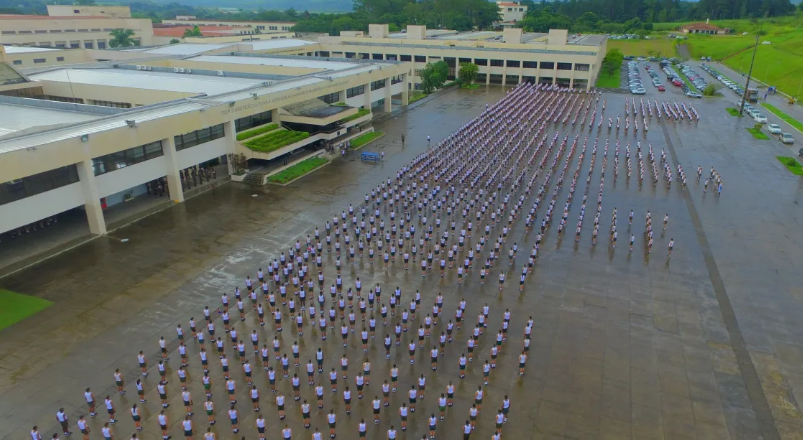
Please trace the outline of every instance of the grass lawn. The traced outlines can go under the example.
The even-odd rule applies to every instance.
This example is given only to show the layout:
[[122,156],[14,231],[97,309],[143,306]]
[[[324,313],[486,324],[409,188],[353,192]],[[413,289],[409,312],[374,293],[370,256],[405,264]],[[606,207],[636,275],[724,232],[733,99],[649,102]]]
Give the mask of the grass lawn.
[[680,70],[677,66],[673,65],[672,67],[679,77],[684,81],[691,91],[699,93],[695,86],[693,84]]
[[355,138],[350,141],[352,149],[356,149],[361,147],[373,141],[382,136],[383,136],[383,132],[372,131],[374,132],[369,132]]
[[606,71],[601,70],[598,77],[596,85],[597,88],[619,88],[621,81],[621,68],[617,68],[613,73],[609,75]]
[[791,157],[779,156],[775,156],[788,170],[794,174],[799,176],[803,176],[803,168],[799,162],[795,158]]
[[726,108],[726,111],[731,115],[737,117],[742,117],[744,116],[739,114],[739,109],[735,108]]
[[607,40],[607,49],[610,50],[615,48],[620,50],[624,55],[643,56],[645,57],[650,56],[650,52],[657,54],[658,57],[672,57],[676,56],[676,50],[674,44],[676,40],[667,38],[660,36],[655,39],[623,40]]
[[43,299],[27,295],[20,294],[6,290],[0,289],[0,304],[3,304],[0,308],[0,331],[52,305],[52,303]]
[[[753,76],[761,81],[777,87],[782,91],[793,96],[797,93],[803,71],[803,29],[800,25],[800,16],[791,16],[757,20],[753,23],[748,20],[715,20],[710,22],[721,27],[728,27],[735,31],[730,35],[713,36],[701,35],[691,35],[685,41],[693,59],[698,59],[702,56],[711,56],[713,60],[721,61],[732,69],[746,74],[749,69],[752,55],[752,48],[755,43],[755,33],[760,28],[767,33],[760,37],[760,43],[767,41],[772,44],[759,44],[753,71]],[[749,35],[741,35],[746,31]]]
[[429,95],[422,93],[424,92],[415,91],[417,92],[412,92],[410,96],[409,97],[409,102],[407,103],[411,104]]
[[803,132],[803,124],[790,116],[771,104],[765,103],[760,104],[774,114],[798,130]]
[[293,131],[281,129],[277,129],[244,142],[242,144],[254,151],[268,153],[279,149],[283,147],[302,140],[308,138],[310,133],[306,132]]
[[754,138],[760,140],[767,140],[771,139],[760,129],[756,128],[747,128],[746,130],[751,133]]
[[312,157],[304,160],[296,164],[285,169],[280,172],[269,177],[267,181],[283,184],[290,182],[320,167],[329,162],[327,159],[320,157]]
[[473,84],[466,84],[461,87],[463,88],[472,90],[477,89],[481,87],[481,85],[476,83],[471,83]]
[[237,133],[236,138],[239,141],[251,138],[268,132],[274,130],[278,128],[278,124],[270,124],[250,130],[245,131],[243,132]]

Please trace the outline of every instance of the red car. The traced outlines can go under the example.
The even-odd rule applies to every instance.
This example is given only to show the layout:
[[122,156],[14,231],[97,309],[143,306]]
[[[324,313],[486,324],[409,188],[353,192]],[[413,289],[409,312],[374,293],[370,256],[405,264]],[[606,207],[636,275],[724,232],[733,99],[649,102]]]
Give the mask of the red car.
[[682,85],[681,81],[677,79],[674,79],[672,82],[673,85],[679,87]]
[[666,90],[666,89],[663,85],[659,85],[661,86],[658,86],[658,91],[662,91],[662,92]]

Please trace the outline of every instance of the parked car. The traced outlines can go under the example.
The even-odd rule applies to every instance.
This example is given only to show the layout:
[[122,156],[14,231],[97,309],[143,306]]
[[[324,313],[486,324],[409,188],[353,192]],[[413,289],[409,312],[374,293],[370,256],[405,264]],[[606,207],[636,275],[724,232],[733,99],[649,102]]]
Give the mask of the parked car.
[[762,114],[757,112],[755,113],[754,114],[753,119],[757,122],[762,124],[767,123],[767,117]]
[[[792,144],[794,143],[794,139],[790,133],[781,133],[780,138],[781,142],[785,144]],[[801,149],[802,152],[803,150],[803,149]],[[799,152],[800,155],[800,150]]]
[[666,89],[663,85],[659,85],[657,90],[662,92],[666,90]]
[[686,96],[694,98],[702,98],[702,95],[698,93],[689,91],[689,92],[686,93]]
[[767,128],[770,133],[775,134],[781,134],[782,131],[780,126],[777,124],[768,124]]
[[637,89],[632,89],[631,92],[633,94],[642,95],[646,94],[646,90],[642,88],[635,88]]
[[677,80],[676,78],[672,80],[672,84],[677,87],[681,87],[683,83],[678,79]]

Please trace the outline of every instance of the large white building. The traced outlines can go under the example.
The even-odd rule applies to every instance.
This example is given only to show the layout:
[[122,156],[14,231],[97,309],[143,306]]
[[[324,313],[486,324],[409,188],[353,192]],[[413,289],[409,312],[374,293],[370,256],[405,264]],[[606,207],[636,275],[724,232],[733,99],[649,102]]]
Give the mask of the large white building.
[[[177,45],[128,52],[135,60],[25,70],[20,76],[11,68],[7,84],[0,83],[0,159],[0,234],[67,211],[83,210],[88,228],[93,235],[106,233],[104,211],[147,191],[150,182],[163,179],[174,202],[184,201],[180,171],[202,164],[224,162],[227,154],[244,154],[249,160],[267,163],[325,141],[335,141],[347,135],[351,127],[371,120],[370,114],[354,119],[359,107],[390,112],[394,95],[401,106],[408,102],[408,64],[396,61],[350,60],[234,52],[216,53],[220,48],[208,45],[204,51],[193,45]],[[278,129],[308,132],[308,137],[269,152],[255,151],[236,139],[239,132],[270,124],[279,124]],[[287,45],[289,40],[272,40],[278,45]]]

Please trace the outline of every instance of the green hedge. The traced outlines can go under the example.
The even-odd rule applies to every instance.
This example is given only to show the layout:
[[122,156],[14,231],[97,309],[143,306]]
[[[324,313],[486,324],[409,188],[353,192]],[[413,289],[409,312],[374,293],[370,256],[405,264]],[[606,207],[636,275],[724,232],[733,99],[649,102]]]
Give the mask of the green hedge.
[[278,128],[278,124],[270,124],[264,126],[242,132],[237,134],[236,139],[239,141],[260,135],[274,130]]
[[368,109],[360,108],[356,114],[352,115],[344,118],[340,120],[341,123],[345,123],[362,117],[372,112]]
[[777,159],[791,172],[796,175],[803,176],[803,168],[801,165],[794,157],[776,156]]
[[747,128],[746,130],[751,133],[751,134],[755,139],[762,140],[767,140],[771,139],[759,128],[754,128],[756,127],[752,128]]
[[424,98],[429,95],[422,93],[424,92],[412,92],[410,96],[409,97],[408,103],[411,104],[419,100]]
[[309,132],[303,132],[284,130],[276,130],[267,134],[248,141],[243,144],[253,151],[268,153],[293,143],[298,142],[309,137]]
[[314,158],[309,158],[285,169],[278,173],[273,175],[268,178],[269,181],[284,184],[294,180],[320,167],[329,162],[327,159],[319,157],[312,157]]
[[354,149],[361,147],[370,142],[382,136],[383,133],[375,131],[371,132],[368,132],[351,140],[351,148]]

